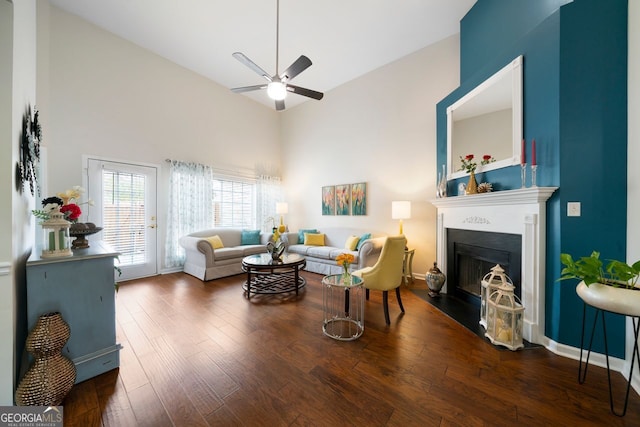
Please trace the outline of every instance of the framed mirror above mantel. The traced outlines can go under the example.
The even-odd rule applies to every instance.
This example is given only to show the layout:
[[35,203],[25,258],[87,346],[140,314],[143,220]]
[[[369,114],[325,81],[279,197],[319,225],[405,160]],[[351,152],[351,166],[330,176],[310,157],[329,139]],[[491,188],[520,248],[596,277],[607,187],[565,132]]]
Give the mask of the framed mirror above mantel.
[[[477,172],[484,172],[520,164],[520,152],[523,133],[523,57],[519,56],[452,104],[447,109],[447,180],[464,177],[468,173],[461,169],[460,158],[472,153],[478,165]],[[483,155],[491,155],[495,161],[485,165],[480,164]]]

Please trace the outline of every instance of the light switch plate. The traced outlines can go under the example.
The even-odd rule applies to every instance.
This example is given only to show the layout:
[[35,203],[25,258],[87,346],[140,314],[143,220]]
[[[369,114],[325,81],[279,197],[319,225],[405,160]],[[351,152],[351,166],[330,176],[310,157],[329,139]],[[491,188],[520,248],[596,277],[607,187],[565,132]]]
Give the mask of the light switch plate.
[[579,202],[568,202],[567,205],[567,216],[572,217],[580,217],[581,215],[581,203]]

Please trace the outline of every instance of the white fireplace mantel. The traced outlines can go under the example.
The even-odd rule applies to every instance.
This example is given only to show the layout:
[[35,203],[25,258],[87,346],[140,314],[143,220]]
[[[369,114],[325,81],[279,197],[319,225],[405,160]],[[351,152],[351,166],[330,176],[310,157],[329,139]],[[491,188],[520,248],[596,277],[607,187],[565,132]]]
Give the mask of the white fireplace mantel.
[[447,228],[456,229],[513,234],[520,234],[522,243],[521,300],[525,309],[524,316],[523,335],[526,340],[533,343],[541,343],[544,335],[545,306],[544,308],[545,272],[546,203],[558,187],[530,187],[521,189],[436,199],[430,201],[437,209],[437,261],[442,271],[447,271]]

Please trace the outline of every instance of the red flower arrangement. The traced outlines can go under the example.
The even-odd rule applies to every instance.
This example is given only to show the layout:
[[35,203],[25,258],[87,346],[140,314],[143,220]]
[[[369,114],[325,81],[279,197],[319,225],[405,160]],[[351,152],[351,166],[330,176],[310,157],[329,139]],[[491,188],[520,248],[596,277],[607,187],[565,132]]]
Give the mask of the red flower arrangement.
[[47,220],[51,217],[48,215],[58,207],[59,211],[64,214],[64,218],[71,222],[76,223],[82,214],[80,204],[86,204],[93,206],[94,202],[91,200],[81,203],[75,203],[85,191],[81,186],[74,186],[73,188],[65,191],[54,196],[42,200],[43,209],[39,210],[33,210],[32,212],[38,219]]
[[[472,154],[469,154],[464,157],[460,156],[462,166],[461,166],[460,170],[464,170],[468,173],[475,172],[478,163],[472,161],[476,157]],[[496,160],[490,155],[486,154],[482,156],[481,165],[485,165],[493,162]]]
[[80,208],[77,204],[73,203],[69,203],[71,204],[67,204],[60,207],[60,212],[64,214],[66,219],[73,222],[77,221],[77,219],[81,216],[82,212]]

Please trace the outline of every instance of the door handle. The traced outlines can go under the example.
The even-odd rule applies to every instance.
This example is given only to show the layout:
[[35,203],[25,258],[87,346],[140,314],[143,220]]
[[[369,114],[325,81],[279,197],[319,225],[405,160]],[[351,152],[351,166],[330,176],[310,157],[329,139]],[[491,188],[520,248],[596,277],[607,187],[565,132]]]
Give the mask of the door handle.
[[158,228],[157,227],[157,225],[156,224],[152,224],[152,225],[147,226],[152,229]]

